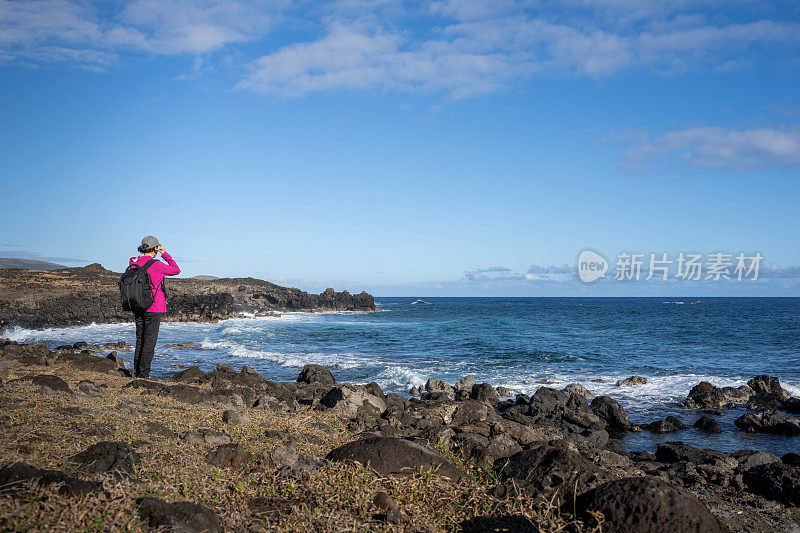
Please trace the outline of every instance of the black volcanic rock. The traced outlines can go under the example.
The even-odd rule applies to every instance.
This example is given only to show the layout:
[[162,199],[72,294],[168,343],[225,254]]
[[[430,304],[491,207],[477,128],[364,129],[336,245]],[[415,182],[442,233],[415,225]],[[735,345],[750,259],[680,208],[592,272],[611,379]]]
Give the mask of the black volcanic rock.
[[686,429],[689,427],[677,418],[673,416],[668,416],[665,420],[655,421],[643,427],[654,434],[664,434]]
[[598,466],[560,442],[553,445],[546,444],[526,449],[511,456],[497,461],[494,466],[496,472],[507,480],[514,480],[524,492],[537,495],[543,493],[549,496],[555,491],[562,491],[566,500],[571,500],[572,491],[580,492],[610,479]]
[[309,384],[314,383],[319,383],[323,385],[334,385],[336,381],[331,371],[319,365],[313,364],[309,364],[304,366],[297,379],[297,383],[305,383]]
[[419,444],[399,438],[371,437],[348,443],[329,452],[326,458],[331,461],[352,461],[360,463],[371,468],[382,475],[390,475],[394,474],[407,475],[417,473],[422,469],[434,471],[438,474],[455,481],[462,479],[464,475],[456,468],[454,464],[437,452]]
[[78,465],[80,470],[86,473],[111,473],[120,478],[135,475],[135,467],[141,460],[141,456],[131,448],[129,444],[123,442],[105,441],[92,445],[84,451],[73,456],[69,459]]
[[178,382],[188,384],[200,384],[208,381],[208,375],[195,365],[174,374],[171,379]]
[[790,397],[782,402],[782,408],[788,412],[794,414],[800,414],[800,398],[794,397]]
[[781,462],[773,462],[752,467],[743,473],[744,481],[749,491],[792,506],[800,506],[800,468]]
[[721,433],[722,430],[720,424],[715,420],[707,416],[701,416],[693,425],[693,427],[701,431],[708,433]]
[[30,381],[34,384],[54,393],[68,393],[72,392],[67,382],[58,376],[52,375],[46,375],[42,375],[26,376],[14,381]]
[[218,518],[213,511],[203,506],[189,502],[181,502],[169,503],[153,497],[143,497],[136,500],[139,515],[151,528],[179,532],[195,532],[216,533],[223,530]]
[[471,391],[471,398],[488,404],[493,405],[499,400],[499,396],[495,389],[488,383],[474,384]]
[[703,381],[693,387],[684,403],[689,407],[693,409],[715,409],[726,408],[730,406],[746,403],[753,394],[753,389],[748,386],[732,387],[725,387],[719,388],[707,382]]
[[668,464],[684,461],[697,464],[711,464],[726,459],[729,455],[728,453],[707,449],[699,449],[681,442],[666,442],[657,444],[656,460]]
[[793,436],[800,435],[800,421],[796,418],[792,416],[776,410],[769,410],[757,414],[747,413],[735,420],[735,425],[740,429],[749,433],[769,433],[781,435]]
[[593,412],[607,423],[609,431],[614,431],[618,432],[625,431],[631,428],[631,424],[626,411],[616,400],[608,396],[600,396],[593,399],[590,405]]
[[[68,268],[48,272],[36,270],[0,269],[0,327],[15,325],[36,328],[132,321],[132,314],[122,310],[117,283],[121,274],[106,269],[96,263],[80,268]],[[167,312],[163,320],[170,321],[212,322],[245,314],[266,315],[284,311],[377,311],[372,295],[363,292],[353,296],[348,291],[337,292],[330,288],[318,295],[252,278],[189,279],[173,278],[167,280]]]
[[587,521],[591,521],[587,514],[591,511],[599,511],[604,515],[603,530],[616,532],[655,533],[670,531],[725,532],[730,530],[719,521],[697,497],[687,491],[658,480],[650,478],[628,478],[608,482],[588,491],[577,498],[575,505],[579,512]]
[[790,452],[781,457],[781,461],[786,464],[791,466],[800,467],[800,455],[796,454],[797,453]]
[[116,360],[98,356],[87,353],[80,353],[72,355],[65,355],[60,358],[60,361],[64,361],[77,370],[116,374],[119,369],[119,364]]
[[11,494],[23,491],[29,481],[34,480],[41,486],[46,486],[55,484],[59,485],[58,493],[66,495],[80,495],[101,490],[100,483],[87,481],[73,476],[68,475],[61,471],[55,470],[44,470],[25,463],[16,462],[0,466],[0,494]]
[[752,388],[757,395],[764,396],[768,398],[773,398],[778,400],[782,400],[788,397],[787,391],[782,388],[777,377],[774,377],[766,375],[759,375],[748,381],[748,386]]

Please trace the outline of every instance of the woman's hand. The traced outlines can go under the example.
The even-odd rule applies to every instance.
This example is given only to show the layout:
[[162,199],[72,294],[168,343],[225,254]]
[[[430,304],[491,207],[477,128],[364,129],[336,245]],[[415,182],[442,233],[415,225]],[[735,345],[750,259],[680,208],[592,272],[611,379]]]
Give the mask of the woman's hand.
[[163,254],[165,253],[165,249],[161,246],[159,246],[156,250],[158,253]]

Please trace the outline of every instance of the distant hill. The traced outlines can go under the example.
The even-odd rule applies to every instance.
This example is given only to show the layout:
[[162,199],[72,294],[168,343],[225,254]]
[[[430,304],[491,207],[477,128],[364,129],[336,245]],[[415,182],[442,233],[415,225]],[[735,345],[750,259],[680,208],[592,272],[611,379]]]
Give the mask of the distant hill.
[[4,258],[0,257],[0,269],[6,269],[13,268],[29,270],[48,270],[46,271],[68,268],[67,266],[51,262],[27,259],[13,258]]
[[221,278],[219,278],[215,276],[207,275],[198,275],[187,278],[188,279],[198,280],[205,281],[217,280]]

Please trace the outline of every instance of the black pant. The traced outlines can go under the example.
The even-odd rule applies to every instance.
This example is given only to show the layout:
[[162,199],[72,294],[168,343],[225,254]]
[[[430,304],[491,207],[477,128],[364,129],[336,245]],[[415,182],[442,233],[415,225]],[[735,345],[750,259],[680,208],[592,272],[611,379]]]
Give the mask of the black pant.
[[145,378],[149,377],[150,367],[154,354],[162,313],[154,313],[144,312],[144,313],[134,313],[136,328],[136,343],[134,365],[135,376]]

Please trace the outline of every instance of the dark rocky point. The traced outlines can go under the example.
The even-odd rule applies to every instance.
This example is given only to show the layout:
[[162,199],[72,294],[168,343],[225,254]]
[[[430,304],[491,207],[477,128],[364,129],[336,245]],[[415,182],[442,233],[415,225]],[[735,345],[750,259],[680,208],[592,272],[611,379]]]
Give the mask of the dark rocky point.
[[800,398],[790,397],[782,402],[782,408],[788,412],[794,414],[800,414]]
[[[95,323],[131,322],[131,313],[122,310],[117,283],[121,274],[106,269],[96,263],[80,268],[66,268],[50,272],[15,269],[0,269],[0,324],[34,328],[71,326]],[[224,278],[209,280],[177,278],[169,280],[169,305],[164,320],[206,322],[248,315],[269,315],[282,311],[377,311],[374,298],[365,292],[353,295],[346,291],[339,292],[329,289],[318,295],[307,293],[295,288],[282,287],[269,282],[253,278]],[[75,291],[75,285],[91,287],[92,291]],[[79,350],[86,347],[86,343],[76,343],[72,348]]]
[[756,466],[765,464],[776,463],[782,461],[778,457],[772,454],[765,452],[749,450],[742,450],[734,453],[732,455],[738,462],[737,470],[742,472]]
[[201,349],[194,342],[184,341],[185,342],[180,342],[173,344],[165,344],[163,348],[180,349]]
[[586,398],[593,398],[595,395],[581,385],[577,383],[573,383],[568,385],[562,390],[567,394],[577,394]]

